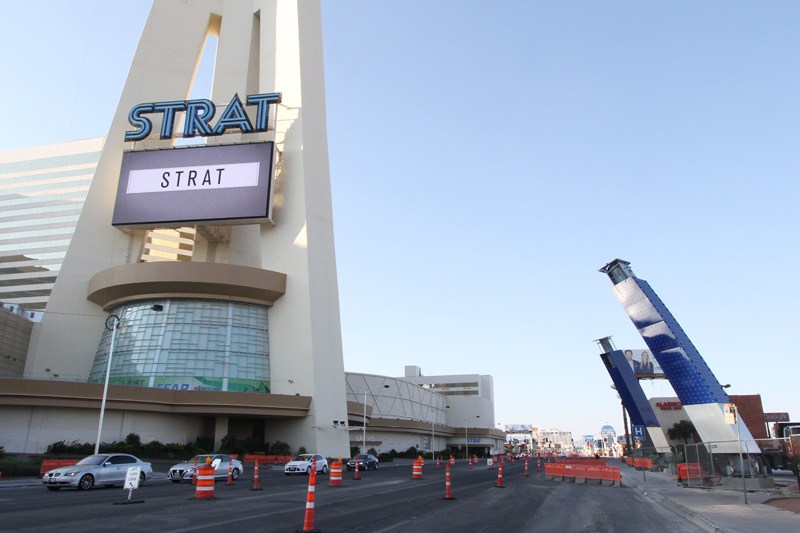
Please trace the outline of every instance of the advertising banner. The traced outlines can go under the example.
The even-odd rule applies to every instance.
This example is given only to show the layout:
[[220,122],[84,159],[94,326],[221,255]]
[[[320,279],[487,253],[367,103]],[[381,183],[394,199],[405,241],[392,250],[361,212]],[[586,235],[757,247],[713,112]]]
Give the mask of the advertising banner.
[[638,378],[642,379],[663,378],[665,377],[661,368],[656,360],[648,350],[634,349],[624,349],[623,352],[630,368]]
[[246,144],[192,147],[145,151],[125,152],[123,156],[112,225],[120,227],[176,227],[184,225],[203,224],[229,225],[261,222],[270,220],[271,214],[273,173],[275,150],[272,141]]

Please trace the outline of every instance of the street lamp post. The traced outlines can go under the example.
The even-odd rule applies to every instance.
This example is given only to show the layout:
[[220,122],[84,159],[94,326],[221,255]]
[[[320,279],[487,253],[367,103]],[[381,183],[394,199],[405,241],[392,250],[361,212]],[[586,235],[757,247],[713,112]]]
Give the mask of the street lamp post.
[[[374,394],[370,389],[365,389],[364,394],[363,411],[362,444],[364,448],[360,453],[367,453],[366,448],[366,403],[367,393],[370,392]],[[381,387],[388,389],[390,385],[384,385]]]
[[469,419],[468,420],[465,424],[465,455],[468,460],[469,460],[469,454],[468,450],[469,446],[468,433],[468,426],[467,428],[469,421],[473,418],[480,418],[480,415],[475,415],[475,416]]
[[[110,374],[111,365],[113,354],[116,332],[122,321],[126,319],[130,314],[139,309],[129,309],[122,317],[112,314],[106,319],[106,328],[111,331],[111,336],[107,361],[103,393],[101,402],[101,406],[99,418],[97,436],[94,450],[94,454],[98,454],[101,440],[101,436],[106,404]],[[163,306],[159,304],[155,304],[150,307],[150,310],[158,312],[163,311]]]

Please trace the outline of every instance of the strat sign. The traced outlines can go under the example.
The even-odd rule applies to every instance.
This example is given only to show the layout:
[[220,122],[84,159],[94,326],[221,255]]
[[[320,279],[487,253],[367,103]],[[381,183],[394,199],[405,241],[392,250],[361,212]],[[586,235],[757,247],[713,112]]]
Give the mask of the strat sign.
[[[194,224],[210,224],[225,225],[270,222],[273,191],[273,172],[276,153],[274,143],[269,140],[249,143],[174,148],[170,149],[129,151],[123,154],[112,225],[125,228],[177,227]],[[269,106],[281,102],[281,93],[247,95],[244,105],[237,94],[233,97],[215,122],[216,106],[206,99],[148,103],[135,105],[129,113],[129,122],[138,129],[125,132],[125,141],[139,141],[148,137],[160,117],[160,139],[172,139],[177,115],[183,113],[183,137],[223,135],[231,129],[244,134],[268,131]]]
[[[199,136],[217,136],[225,134],[228,129],[234,128],[244,133],[268,132],[269,114],[269,106],[281,102],[281,93],[247,95],[246,104],[242,103],[238,95],[234,95],[213,127],[211,123],[216,113],[216,106],[212,101],[205,99],[144,103],[133,106],[128,117],[129,123],[137,129],[125,132],[124,141],[140,141],[146,139],[152,132],[153,122],[148,115],[161,115],[160,139],[169,139],[173,137],[176,115],[181,112],[185,113],[182,136],[188,138]],[[255,120],[251,121],[246,111],[246,106],[253,106],[255,111]]]

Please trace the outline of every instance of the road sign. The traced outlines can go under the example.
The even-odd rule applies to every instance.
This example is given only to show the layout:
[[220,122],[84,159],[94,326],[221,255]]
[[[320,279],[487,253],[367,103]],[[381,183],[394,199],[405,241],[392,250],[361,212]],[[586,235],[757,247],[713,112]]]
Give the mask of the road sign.
[[645,438],[645,426],[643,425],[634,425],[632,426],[633,438],[636,440],[644,440]]
[[133,466],[128,468],[127,475],[123,489],[137,489],[139,486],[141,468],[137,466]]
[[725,423],[731,425],[736,423],[736,409],[734,403],[728,403],[724,405],[724,409]]

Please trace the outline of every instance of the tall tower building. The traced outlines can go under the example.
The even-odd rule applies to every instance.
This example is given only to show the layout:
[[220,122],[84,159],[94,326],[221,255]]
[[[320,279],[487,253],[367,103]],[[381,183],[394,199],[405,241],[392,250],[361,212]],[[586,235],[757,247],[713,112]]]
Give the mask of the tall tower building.
[[[47,379],[52,371],[66,368],[84,382],[85,389],[63,390],[69,398],[53,408],[71,408],[72,431],[85,433],[92,428],[93,395],[109,370],[109,408],[103,441],[123,439],[128,431],[165,442],[188,440],[210,430],[218,444],[225,434],[279,440],[334,456],[348,454],[348,434],[331,426],[347,417],[327,147],[320,6],[318,1],[272,0],[156,0],[149,16],[77,223],[56,279],[25,370],[26,378]],[[190,98],[200,58],[211,38],[216,44],[209,98]],[[27,450],[40,449],[54,434],[21,444]]]

